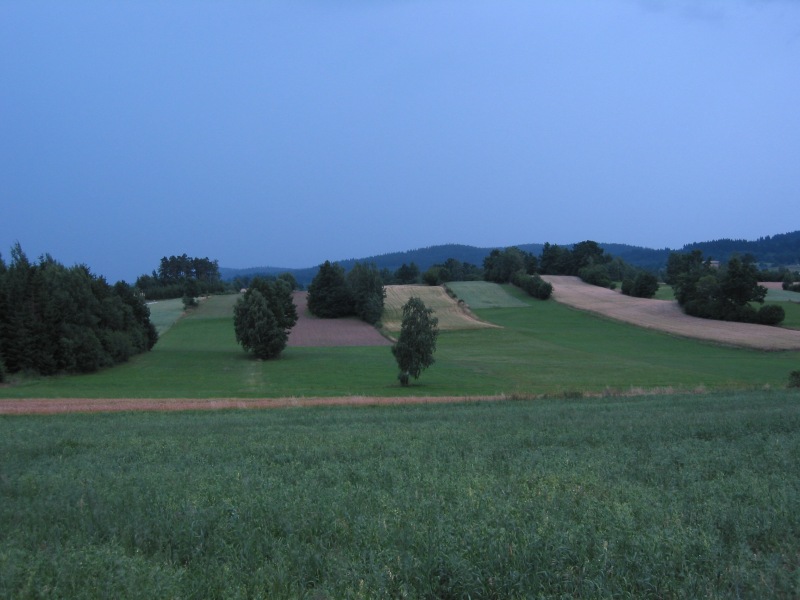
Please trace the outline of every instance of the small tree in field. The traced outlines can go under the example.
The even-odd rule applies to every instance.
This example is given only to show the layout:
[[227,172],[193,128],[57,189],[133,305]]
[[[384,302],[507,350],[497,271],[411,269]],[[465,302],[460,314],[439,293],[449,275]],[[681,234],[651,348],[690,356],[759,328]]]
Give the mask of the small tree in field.
[[282,323],[283,315],[280,320],[275,314],[268,301],[258,289],[249,289],[245,296],[237,301],[234,307],[234,324],[236,339],[246,351],[250,351],[259,359],[269,359],[277,357],[286,346],[288,338],[288,332]]
[[422,371],[435,362],[433,355],[435,351],[438,334],[438,319],[432,316],[433,310],[426,307],[420,298],[411,297],[402,310],[403,315],[399,339],[392,347],[392,352],[396,359],[400,370],[398,378],[403,386],[408,385],[410,376],[418,379]]

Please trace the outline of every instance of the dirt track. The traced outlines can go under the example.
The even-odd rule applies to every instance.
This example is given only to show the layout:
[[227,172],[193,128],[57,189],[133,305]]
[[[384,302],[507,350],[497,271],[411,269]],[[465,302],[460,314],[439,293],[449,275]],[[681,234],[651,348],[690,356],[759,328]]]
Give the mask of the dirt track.
[[721,344],[739,346],[763,350],[800,350],[800,331],[776,327],[702,319],[685,315],[675,301],[633,298],[608,289],[586,284],[576,277],[564,276],[543,276],[553,287],[553,299],[561,303],[620,321],[681,336],[715,342]]
[[451,397],[400,397],[396,398],[353,396],[349,397],[319,398],[233,399],[92,399],[70,398],[0,400],[0,415],[83,413],[136,411],[169,412],[194,410],[259,409],[317,406],[356,406],[453,403],[503,400],[505,396]]

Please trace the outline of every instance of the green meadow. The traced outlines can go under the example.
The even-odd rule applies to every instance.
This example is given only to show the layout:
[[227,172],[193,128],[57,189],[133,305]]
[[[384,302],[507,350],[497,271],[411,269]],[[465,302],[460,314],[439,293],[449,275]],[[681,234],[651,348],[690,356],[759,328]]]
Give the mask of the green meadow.
[[153,324],[160,335],[166,332],[184,313],[184,307],[182,299],[179,298],[149,302],[148,307],[150,311],[150,319]]
[[656,389],[679,391],[785,387],[790,372],[800,368],[800,352],[765,352],[721,346],[671,336],[600,318],[548,301],[531,300],[510,286],[503,292],[524,307],[475,309],[476,316],[502,327],[489,329],[443,332],[439,338],[435,364],[406,389],[396,381],[396,366],[388,347],[287,348],[277,361],[259,361],[244,353],[235,341],[231,313],[236,295],[212,297],[171,326],[151,352],[136,357],[126,364],[91,375],[18,380],[14,385],[0,389],[0,398],[51,397],[130,397],[175,398],[337,396],[471,396],[502,395],[519,397],[592,393],[614,394]]
[[785,390],[623,398],[521,400],[447,405],[0,417],[0,598],[287,598],[327,599],[424,598],[794,598],[800,596],[800,469],[800,395]]

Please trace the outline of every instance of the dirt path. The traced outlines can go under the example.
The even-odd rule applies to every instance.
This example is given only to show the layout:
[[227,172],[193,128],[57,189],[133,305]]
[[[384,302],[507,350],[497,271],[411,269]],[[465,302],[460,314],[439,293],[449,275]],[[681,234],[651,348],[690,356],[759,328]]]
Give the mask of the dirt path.
[[318,406],[362,406],[453,403],[504,400],[506,396],[422,397],[400,397],[396,398],[353,396],[353,397],[249,399],[173,399],[92,399],[68,398],[0,400],[0,415],[83,413],[139,411],[166,412],[197,410],[247,409],[261,409]]
[[561,303],[620,321],[685,337],[762,350],[800,350],[800,331],[776,327],[702,319],[685,315],[680,309],[676,301],[633,298],[611,290],[587,284],[576,277],[564,276],[542,276],[553,285],[553,299]]

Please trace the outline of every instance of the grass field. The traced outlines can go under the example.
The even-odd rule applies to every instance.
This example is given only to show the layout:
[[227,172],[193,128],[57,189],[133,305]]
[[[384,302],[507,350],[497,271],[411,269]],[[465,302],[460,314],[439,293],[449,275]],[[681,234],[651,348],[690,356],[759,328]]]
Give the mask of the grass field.
[[162,335],[183,315],[184,307],[182,299],[171,299],[147,303],[150,311],[150,319],[153,324],[160,335]]
[[22,380],[9,387],[0,388],[0,398],[64,397],[69,398],[188,398],[358,396],[572,395],[578,393],[625,392],[638,389],[669,388],[677,390],[785,387],[790,372],[800,368],[800,353],[744,350],[688,340],[603,319],[555,303],[528,299],[512,286],[505,291],[528,303],[527,308],[476,309],[478,317],[502,327],[441,333],[434,365],[406,389],[398,385],[395,360],[387,347],[287,348],[277,361],[259,361],[244,353],[235,341],[231,313],[236,296],[214,296],[179,321],[159,340],[152,352],[135,357],[131,362],[90,375]]
[[446,288],[452,291],[459,300],[463,300],[470,309],[499,308],[519,308],[529,306],[529,304],[510,294],[504,287],[488,282],[451,282],[446,284]]
[[775,391],[684,396],[529,401],[390,408],[329,408],[166,414],[71,415],[44,417],[0,417],[0,597],[7,598],[469,598],[579,597],[584,598],[792,598],[800,595],[797,549],[800,545],[800,404],[797,393]]

